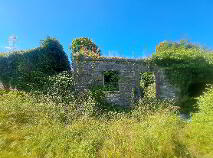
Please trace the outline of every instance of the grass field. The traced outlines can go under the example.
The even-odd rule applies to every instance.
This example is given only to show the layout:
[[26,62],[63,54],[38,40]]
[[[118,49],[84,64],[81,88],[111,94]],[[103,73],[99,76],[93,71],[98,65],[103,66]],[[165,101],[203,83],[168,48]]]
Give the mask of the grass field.
[[[192,116],[192,122],[185,122],[179,118],[178,113],[172,108],[168,102],[151,101],[151,100],[140,102],[136,108],[128,112],[109,112],[98,117],[91,115],[89,111],[79,114],[71,108],[67,114],[68,118],[65,124],[65,117],[64,108],[57,106],[53,103],[45,101],[39,101],[32,96],[23,92],[11,91],[12,92],[0,91],[0,157],[5,158],[52,157],[56,157],[60,158],[67,157],[107,157],[116,158],[116,157],[153,158],[213,158],[213,115],[212,108],[213,90],[210,90],[200,97],[198,103],[200,107],[200,112]],[[87,101],[87,106],[93,106],[93,101]]]

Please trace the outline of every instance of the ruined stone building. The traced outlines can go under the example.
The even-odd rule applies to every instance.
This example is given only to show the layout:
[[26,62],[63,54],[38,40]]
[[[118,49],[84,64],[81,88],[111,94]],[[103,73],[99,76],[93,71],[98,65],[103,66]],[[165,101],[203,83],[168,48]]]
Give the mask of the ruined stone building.
[[[143,59],[131,59],[109,58],[98,58],[98,59],[87,57],[83,57],[78,59],[73,58],[72,65],[74,73],[74,77],[76,84],[76,89],[80,91],[88,89],[92,86],[99,86],[106,87],[106,85],[110,83],[113,89],[109,91],[106,88],[104,91],[106,98],[109,102],[123,106],[130,106],[133,102],[138,100],[141,96],[140,91],[140,87],[141,73],[147,72],[151,72],[155,75],[156,89],[156,97],[162,99],[178,99],[180,93],[180,89],[171,85],[163,69],[156,66],[151,65]],[[5,88],[0,81],[0,90]],[[113,80],[110,78],[115,78],[112,84],[110,82]]]
[[163,69],[147,64],[143,59],[122,59],[104,58],[96,59],[90,58],[86,58],[82,57],[81,59],[72,61],[75,77],[77,84],[76,88],[79,90],[88,89],[91,85],[102,86],[106,85],[110,81],[110,77],[107,72],[114,72],[119,78],[114,82],[118,83],[113,83],[115,90],[111,91],[110,92],[106,90],[106,98],[109,102],[124,106],[128,106],[132,104],[132,102],[139,99],[140,95],[140,74],[146,72],[151,72],[155,75],[156,85],[156,97],[162,99],[177,99],[178,97],[179,89],[170,84],[165,74]]

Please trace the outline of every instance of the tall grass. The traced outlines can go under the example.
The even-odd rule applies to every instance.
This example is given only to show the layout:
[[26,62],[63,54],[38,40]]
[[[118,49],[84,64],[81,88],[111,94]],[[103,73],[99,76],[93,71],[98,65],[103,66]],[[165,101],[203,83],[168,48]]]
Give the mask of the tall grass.
[[199,97],[198,101],[198,105],[200,109],[200,111],[192,116],[192,122],[186,126],[185,131],[185,142],[189,148],[191,153],[192,152],[193,152],[195,157],[212,158],[213,156],[213,87],[209,87],[207,92],[205,92],[203,96]]
[[[141,100],[136,107],[136,108],[129,112],[109,112],[101,117],[90,115],[94,102],[91,98],[85,102],[83,107],[92,107],[79,113],[79,110],[74,110],[72,103],[69,106],[68,120],[65,125],[65,112],[63,107],[50,101],[38,101],[28,94],[21,92],[10,92],[0,91],[0,157],[6,158],[53,157],[59,158],[70,157],[109,157],[114,158],[118,157],[161,158],[171,158],[176,157],[180,158],[201,157],[213,157],[212,124],[199,123],[202,119],[206,120],[205,109],[194,116],[192,123],[187,123],[181,120],[170,106],[170,103],[165,101],[163,102],[151,98],[146,100]],[[201,107],[207,104],[206,102],[210,102],[212,95],[207,99],[201,97],[199,103]],[[210,107],[208,111],[213,107],[209,103]]]

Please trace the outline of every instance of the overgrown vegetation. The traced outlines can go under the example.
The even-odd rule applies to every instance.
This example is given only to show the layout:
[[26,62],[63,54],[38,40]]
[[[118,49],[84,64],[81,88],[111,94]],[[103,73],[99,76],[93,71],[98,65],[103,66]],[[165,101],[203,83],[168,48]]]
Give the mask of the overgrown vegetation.
[[153,73],[151,72],[144,72],[146,73],[142,73],[141,76],[140,85],[140,89],[141,97],[145,97],[150,91],[151,89],[152,96],[155,98],[156,97],[155,78]]
[[117,71],[108,71],[104,72],[104,90],[109,91],[119,91],[119,83],[118,85],[119,79],[119,72]]
[[[182,158],[188,158],[213,157],[213,106],[212,102],[213,98],[213,87],[209,84],[207,91],[203,93],[194,94],[194,88],[189,88],[191,84],[197,85],[199,90],[206,86],[202,86],[204,82],[211,83],[212,79],[210,69],[212,65],[212,55],[203,50],[198,47],[182,42],[179,44],[173,44],[167,43],[162,44],[151,61],[165,68],[169,72],[174,71],[170,76],[170,81],[177,86],[182,82],[187,87],[181,87],[183,91],[181,104],[185,103],[189,105],[189,98],[197,100],[191,104],[197,105],[197,112],[193,113],[190,121],[184,120],[179,117],[179,109],[172,100],[163,101],[155,98],[155,83],[152,73],[148,73],[142,74],[141,88],[143,89],[143,98],[136,103],[133,109],[121,109],[105,102],[103,89],[99,87],[93,87],[89,90],[76,93],[74,88],[75,84],[72,74],[69,70],[69,66],[67,58],[63,53],[63,48],[56,39],[49,38],[41,43],[41,47],[25,53],[16,52],[10,55],[4,55],[0,57],[1,72],[0,79],[7,85],[17,87],[19,91],[0,90],[0,157],[6,158],[41,157],[113,157],[169,158],[173,157]],[[63,62],[59,62],[57,53],[62,53]],[[55,64],[51,69],[50,64]],[[200,97],[196,98],[193,97],[200,95]],[[17,73],[21,71],[21,75]],[[22,86],[25,82],[26,86]]]
[[48,37],[48,38],[42,41],[40,47],[35,49],[24,51],[19,51],[11,53],[3,54],[5,55],[0,56],[0,80],[7,89],[11,87],[14,88],[27,91],[36,90],[40,90],[45,84],[46,79],[45,77],[53,75],[63,71],[69,71],[70,69],[68,58],[63,49],[63,46],[56,39]]
[[93,42],[92,41],[91,39],[87,38],[77,38],[72,41],[72,45],[68,48],[71,50],[72,50],[72,56],[76,58],[77,59],[81,57],[82,56],[92,57],[95,58],[99,58],[101,54],[100,54],[101,52],[97,45]]
[[213,80],[213,70],[212,72],[213,64],[213,53],[212,53],[192,44],[183,41],[179,43],[165,42],[164,42],[157,46],[155,55],[153,55],[153,59],[154,63],[166,69],[166,70],[171,82],[176,85],[176,86],[181,87],[181,92],[182,92],[181,96],[187,95],[190,93],[189,88],[190,85],[196,83],[211,83]]
[[199,46],[193,44],[186,41],[180,41],[180,43],[170,42],[164,42],[160,43],[160,45],[156,47],[156,54],[154,54],[152,58],[152,62],[165,69],[166,73],[169,78],[170,82],[181,89],[180,99],[178,104],[183,108],[185,112],[195,111],[198,109],[193,107],[191,104],[195,105],[196,102],[195,97],[200,96],[205,88],[206,84],[213,84],[213,54],[212,52],[202,48]]
[[[142,100],[131,112],[125,113],[108,112],[98,117],[93,115],[95,102],[91,97],[84,101],[78,109],[72,107],[77,107],[71,102],[68,107],[68,113],[65,112],[63,106],[59,106],[50,100],[47,102],[45,97],[44,102],[40,100],[39,102],[31,96],[25,93],[16,91],[12,92],[1,91],[0,100],[0,153],[1,157],[89,157],[144,157],[148,158],[159,157],[213,157],[213,148],[212,121],[212,93],[212,89],[198,100],[202,111],[192,116],[192,122],[186,123],[178,118],[176,114],[176,110],[172,108],[171,103],[167,102],[148,100]],[[65,113],[68,117],[65,127]]]

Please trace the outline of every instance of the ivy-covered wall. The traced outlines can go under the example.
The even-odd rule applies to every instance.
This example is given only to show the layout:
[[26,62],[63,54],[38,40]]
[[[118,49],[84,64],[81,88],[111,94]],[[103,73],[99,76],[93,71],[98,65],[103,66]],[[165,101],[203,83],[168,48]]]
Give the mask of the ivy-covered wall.
[[118,86],[119,84],[119,91],[110,91],[112,92],[107,91],[105,92],[107,100],[112,103],[124,106],[129,106],[135,101],[139,99],[140,95],[140,74],[146,72],[153,72],[156,77],[156,81],[157,87],[156,85],[157,98],[168,99],[178,98],[179,94],[179,89],[171,85],[167,79],[165,75],[164,70],[158,67],[154,66],[150,63],[142,59],[138,60],[134,59],[126,59],[104,58],[100,58],[96,59],[89,57],[83,57],[78,58],[72,62],[74,70],[76,84],[76,89],[80,91],[91,88],[91,86],[100,86],[98,87],[104,86],[104,72],[116,71],[119,75]]
[[[134,101],[138,99],[140,95],[140,74],[146,72],[152,72],[155,74],[156,82],[156,95],[158,98],[167,99],[173,98],[178,99],[185,96],[191,96],[198,95],[193,92],[208,83],[213,83],[213,53],[200,47],[184,41],[180,41],[180,43],[170,42],[162,42],[156,48],[156,53],[150,58],[137,60],[133,59],[111,58],[102,57],[99,47],[89,38],[78,38],[73,40],[71,48],[72,52],[72,66],[74,70],[76,89],[81,90],[91,88],[91,86],[101,86],[105,91],[115,84],[117,92],[105,92],[108,100],[121,105],[129,105]],[[57,74],[60,72],[70,70],[69,62],[61,44],[55,38],[48,38],[45,40],[41,41],[41,46],[35,49],[24,51],[16,51],[18,52],[0,54],[0,88],[10,89],[13,88],[29,91],[33,90],[39,90],[45,85],[47,81],[45,77]],[[114,71],[118,74],[118,88],[115,83],[103,88],[104,84],[104,73]]]
[[173,42],[168,42],[164,41],[166,42],[161,42],[156,48],[156,52],[157,53],[152,56],[152,62],[165,70],[165,74],[169,80],[171,84],[175,86],[180,88],[181,93],[181,97],[187,96],[191,96],[190,95],[194,89],[189,87],[204,84],[209,84],[213,83],[213,52],[203,48],[200,46],[190,43],[187,41],[180,41],[179,43]]
[[6,89],[13,89],[13,88],[27,91],[31,91],[32,89],[37,90],[41,89],[41,87],[45,85],[45,76],[53,75],[60,72],[65,71],[70,69],[68,58],[63,49],[63,46],[55,39],[49,37],[41,42],[41,46],[37,48],[29,50],[23,51],[18,51],[4,54],[0,55],[0,80],[1,84],[0,85]]

